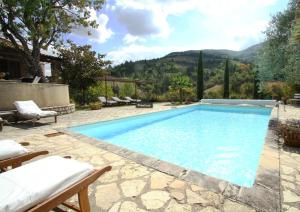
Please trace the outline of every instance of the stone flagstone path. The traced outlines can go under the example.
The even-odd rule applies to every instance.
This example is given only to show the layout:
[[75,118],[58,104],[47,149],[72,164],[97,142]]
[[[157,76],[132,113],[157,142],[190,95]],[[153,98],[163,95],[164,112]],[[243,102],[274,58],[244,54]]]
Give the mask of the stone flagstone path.
[[[78,111],[72,114],[59,117],[58,124],[51,123],[46,125],[48,119],[42,120],[40,125],[33,128],[27,124],[22,124],[15,126],[5,126],[0,138],[13,138],[20,142],[25,141],[30,142],[29,150],[49,150],[51,155],[68,155],[77,160],[88,162],[99,168],[109,165],[113,167],[112,171],[99,178],[89,189],[89,195],[92,211],[126,212],[161,211],[173,212],[198,211],[208,212],[227,211],[239,212],[258,211],[262,211],[261,209],[252,207],[234,199],[228,198],[231,196],[225,193],[229,191],[227,190],[220,193],[214,191],[171,176],[119,156],[103,149],[97,148],[89,143],[66,134],[53,137],[45,137],[46,134],[57,132],[57,128],[72,126],[76,124],[80,124],[112,119],[132,115],[169,109],[171,107],[161,104],[156,104],[154,109],[145,109],[137,110],[133,107],[128,106],[112,108],[106,108],[99,111]],[[300,155],[298,150],[294,149],[280,148],[280,178],[281,210],[291,212],[295,211],[300,211]],[[284,111],[279,111],[284,120],[288,117],[300,117],[300,109],[288,108]],[[234,192],[235,188],[231,188],[229,192]],[[71,201],[77,201],[75,197]],[[263,198],[273,198],[271,197],[260,197]]]

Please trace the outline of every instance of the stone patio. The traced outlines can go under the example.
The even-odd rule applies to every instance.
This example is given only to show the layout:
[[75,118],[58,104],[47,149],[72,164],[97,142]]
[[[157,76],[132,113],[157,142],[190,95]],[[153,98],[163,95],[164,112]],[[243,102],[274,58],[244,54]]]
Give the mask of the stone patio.
[[[17,140],[30,142],[29,150],[49,150],[52,155],[69,155],[75,159],[88,162],[99,168],[109,165],[113,167],[112,171],[100,178],[90,187],[89,194],[92,211],[125,211],[181,211],[233,211],[237,212],[258,211],[300,211],[300,150],[283,147],[270,127],[257,175],[255,186],[250,189],[238,187],[232,184],[190,171],[182,175],[174,173],[168,173],[164,163],[147,164],[147,160],[139,155],[134,154],[105,147],[101,147],[101,142],[97,142],[83,136],[76,135],[69,133],[47,138],[45,135],[57,132],[66,127],[146,113],[170,109],[173,107],[166,104],[155,104],[153,109],[137,109],[132,106],[106,108],[96,111],[78,111],[74,113],[58,117],[58,124],[51,123],[52,119],[43,119],[36,127],[32,127],[30,123],[25,123],[12,126],[4,126],[3,132],[0,134],[0,138],[12,138]],[[279,118],[284,120],[291,117],[300,119],[300,109],[292,107],[286,107],[280,106]],[[272,118],[277,119],[277,109],[273,110]],[[165,170],[164,173],[157,170]]]

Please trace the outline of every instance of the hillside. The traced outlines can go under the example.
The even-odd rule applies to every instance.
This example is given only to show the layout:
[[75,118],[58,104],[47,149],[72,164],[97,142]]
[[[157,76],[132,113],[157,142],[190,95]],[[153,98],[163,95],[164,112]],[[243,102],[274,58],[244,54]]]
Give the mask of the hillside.
[[[180,74],[189,77],[193,85],[196,83],[198,58],[200,50],[189,50],[191,51],[177,52],[173,52],[161,58],[149,60],[142,60],[134,62],[130,61],[111,68],[111,73],[113,76],[155,81],[153,91],[158,95],[164,94],[168,91],[169,83],[172,76]],[[220,50],[215,50],[209,49],[203,50],[204,77],[205,83],[205,89],[208,89],[217,85],[221,85],[223,82],[223,77],[224,65],[226,58],[230,59],[230,67],[233,82],[232,83],[237,86],[242,86],[242,84],[251,82],[253,75],[250,64],[253,62],[259,49],[262,44],[258,44],[241,51],[235,51],[222,49]],[[239,93],[238,87],[234,88],[234,92]]]
[[[112,69],[112,74],[118,76],[129,77],[133,77],[132,74],[137,72],[144,71],[147,66],[154,66],[170,64],[172,67],[176,67],[180,69],[193,69],[197,68],[197,63],[199,54],[199,50],[188,50],[190,51],[178,52],[174,52],[167,55],[161,58],[149,60],[142,60],[134,62],[126,62],[117,66]],[[227,58],[231,59],[234,62],[249,63],[253,62],[258,51],[262,44],[258,44],[241,51],[223,50],[217,50],[207,49],[203,50],[204,68],[210,69],[214,69],[220,66],[224,61]]]

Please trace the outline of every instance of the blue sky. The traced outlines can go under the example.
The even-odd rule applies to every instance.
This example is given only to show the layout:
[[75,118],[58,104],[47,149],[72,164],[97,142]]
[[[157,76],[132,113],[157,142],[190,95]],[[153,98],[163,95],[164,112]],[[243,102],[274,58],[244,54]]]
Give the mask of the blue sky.
[[[91,19],[95,19],[99,24],[98,29],[85,29],[81,27],[73,30],[67,37],[78,44],[91,44],[94,50],[103,54],[115,64],[130,60],[150,59],[160,57],[174,51],[196,50],[203,49],[223,49],[240,50],[263,41],[264,37],[263,32],[271,19],[271,15],[283,10],[287,7],[288,0],[176,0],[108,0],[101,11],[91,10]],[[92,33],[89,37],[87,34],[88,30]]]

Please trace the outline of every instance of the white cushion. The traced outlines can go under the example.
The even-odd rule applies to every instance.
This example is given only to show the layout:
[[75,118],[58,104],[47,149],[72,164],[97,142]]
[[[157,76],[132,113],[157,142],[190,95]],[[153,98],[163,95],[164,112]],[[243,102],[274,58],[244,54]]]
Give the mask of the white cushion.
[[13,157],[25,154],[29,152],[28,150],[18,143],[17,143],[13,140],[6,139],[4,140],[0,140],[0,160],[8,159]]
[[19,113],[24,114],[39,114],[42,110],[36,105],[34,101],[30,100],[28,101],[15,101],[14,104],[16,107]]
[[42,111],[38,114],[40,117],[44,117],[53,116],[57,115],[57,112],[55,111]]
[[6,172],[0,175],[0,211],[11,212],[24,211],[38,204],[52,196],[62,191],[90,174],[95,169],[90,164],[84,163],[70,159],[66,159],[58,156],[51,156],[46,158],[30,163]]
[[19,113],[28,117],[29,118],[39,118],[53,116],[57,115],[57,112],[55,111],[44,111],[39,108],[35,103],[34,101],[30,100],[28,101],[16,101],[14,104],[16,107]]

